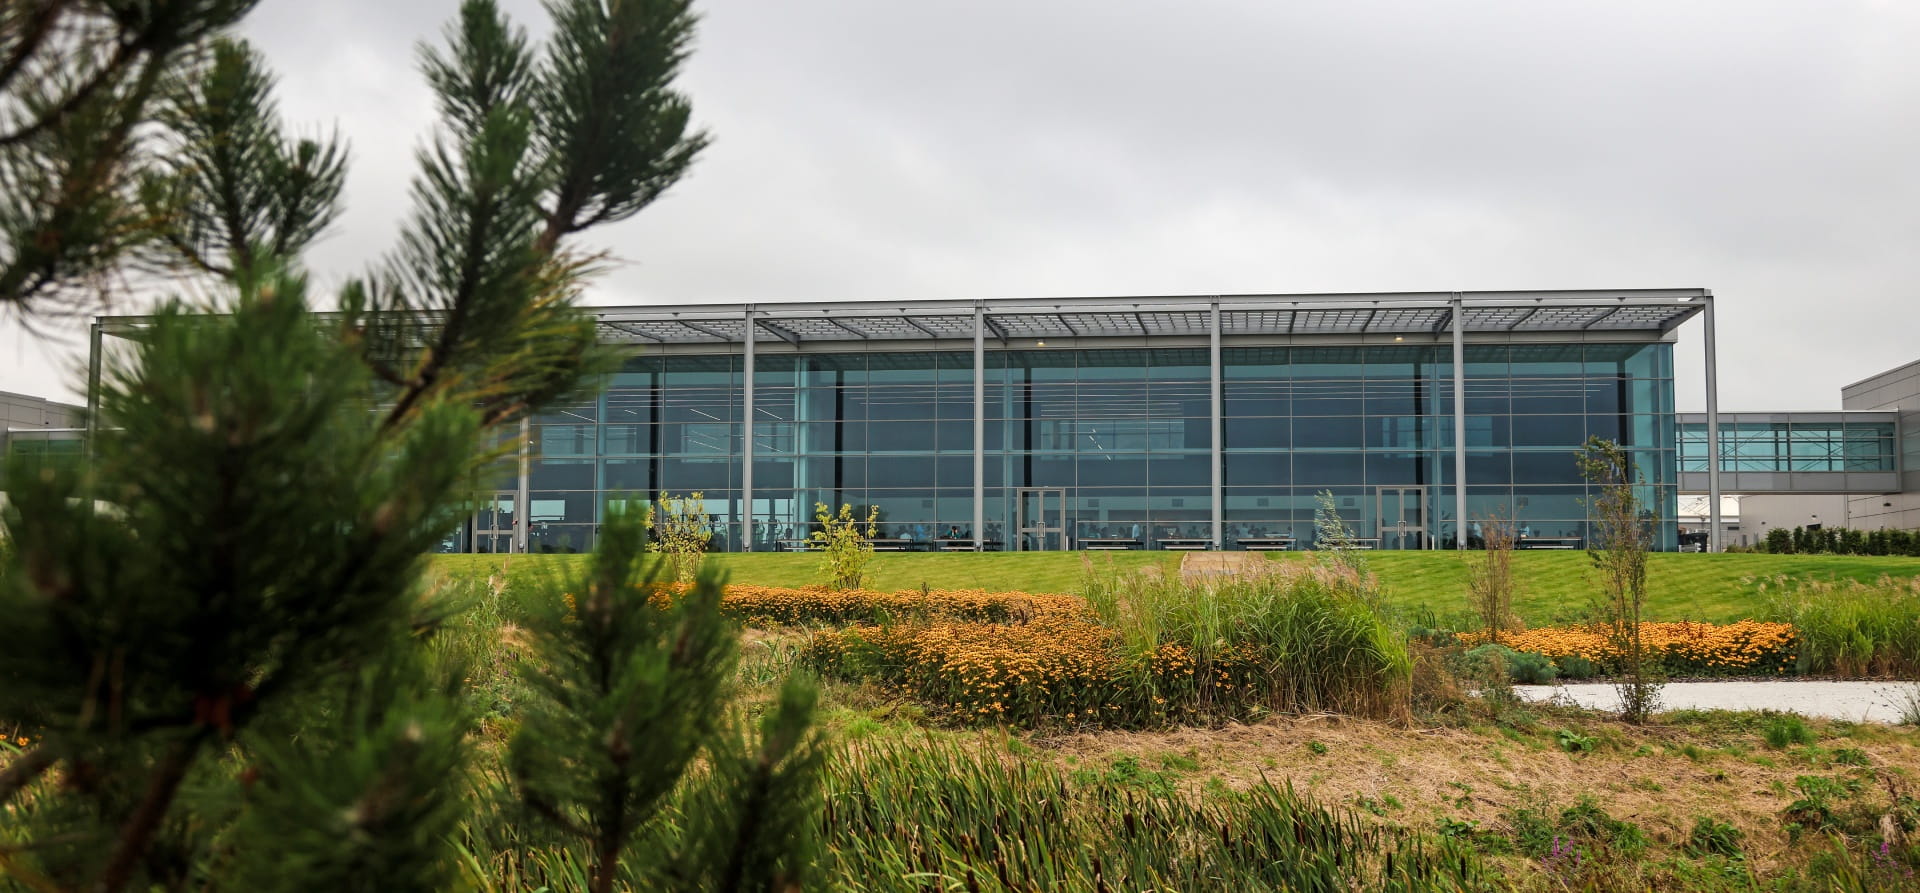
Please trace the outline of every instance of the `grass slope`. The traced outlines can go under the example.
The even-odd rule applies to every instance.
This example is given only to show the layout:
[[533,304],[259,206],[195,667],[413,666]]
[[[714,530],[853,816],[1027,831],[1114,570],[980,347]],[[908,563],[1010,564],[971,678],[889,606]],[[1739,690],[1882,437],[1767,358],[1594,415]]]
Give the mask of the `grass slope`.
[[[1867,556],[1657,553],[1649,556],[1648,616],[1653,620],[1724,622],[1759,616],[1765,607],[1764,600],[1749,581],[1783,575],[1791,578],[1870,581],[1882,575],[1920,576],[1920,558]],[[1545,625],[1581,619],[1599,586],[1588,555],[1577,551],[1525,551],[1514,554],[1515,610],[1529,625]],[[1368,554],[1366,560],[1396,605],[1430,607],[1442,616],[1467,610],[1466,591],[1469,567],[1478,553],[1430,552]],[[1275,554],[1278,560],[1308,560],[1303,553]]]
[[[1765,606],[1750,580],[1781,575],[1797,578],[1870,580],[1884,574],[1907,577],[1920,575],[1920,558],[1807,555],[1718,554],[1714,555],[1663,553],[1650,556],[1650,619],[1725,622],[1759,615]],[[872,559],[873,587],[884,590],[914,589],[923,585],[947,589],[977,588],[993,591],[1076,592],[1084,575],[1081,553],[881,553]],[[1532,626],[1580,619],[1597,584],[1585,553],[1529,551],[1515,554],[1516,612]],[[1465,611],[1467,568],[1476,555],[1447,552],[1371,553],[1366,559],[1396,605],[1429,607],[1443,617]],[[824,581],[816,555],[790,553],[726,553],[713,556],[736,583],[798,587]],[[583,556],[543,556],[446,555],[434,557],[434,567],[454,576],[486,576],[505,563],[510,582],[529,583],[538,575],[577,567]],[[1169,573],[1179,565],[1180,553],[1128,552],[1091,556],[1095,562],[1115,561],[1124,567],[1158,567]],[[1270,553],[1276,561],[1310,560],[1306,553]]]
[[[1084,572],[1081,553],[878,553],[871,559],[872,588],[887,591],[917,589],[923,584],[940,589],[982,589],[990,591],[1073,592],[1079,590]],[[820,555],[800,553],[719,553],[709,556],[728,572],[730,582],[749,585],[800,586],[824,583],[827,576],[819,570]],[[584,556],[521,555],[441,555],[433,558],[435,568],[456,576],[486,576],[505,563],[510,583],[531,582],[543,573],[564,572],[583,566]],[[1103,562],[1110,557],[1123,568],[1159,567],[1170,573],[1179,566],[1181,554],[1164,552],[1128,552],[1093,556],[1093,560]]]

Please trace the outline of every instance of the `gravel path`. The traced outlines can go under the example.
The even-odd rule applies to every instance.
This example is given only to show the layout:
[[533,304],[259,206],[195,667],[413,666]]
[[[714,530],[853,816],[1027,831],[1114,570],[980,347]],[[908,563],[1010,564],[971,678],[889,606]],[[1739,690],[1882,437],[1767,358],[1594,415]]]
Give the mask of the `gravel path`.
[[[1661,710],[1687,709],[1776,710],[1836,719],[1890,723],[1899,721],[1903,702],[1915,683],[1838,681],[1752,681],[1671,682],[1661,690]],[[1578,683],[1561,685],[1517,685],[1514,690],[1528,700],[1541,701],[1562,697],[1584,707],[1616,711],[1619,702],[1611,684]]]

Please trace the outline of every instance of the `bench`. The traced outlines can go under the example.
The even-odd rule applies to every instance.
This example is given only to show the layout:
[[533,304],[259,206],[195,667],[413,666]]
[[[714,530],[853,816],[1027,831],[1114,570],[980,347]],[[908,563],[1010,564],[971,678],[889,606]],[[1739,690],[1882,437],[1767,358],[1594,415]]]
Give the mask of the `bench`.
[[1081,537],[1080,542],[1083,549],[1091,551],[1108,551],[1140,549],[1143,544],[1139,539],[1120,537]]
[[[947,538],[943,537],[932,540],[939,552],[969,552],[976,551],[974,541],[970,538]],[[993,551],[998,550],[999,545],[998,541],[984,540],[980,543],[979,551]]]
[[1237,541],[1241,548],[1250,551],[1264,551],[1291,550],[1295,544],[1295,538],[1291,536],[1279,537],[1242,537]]
[[1213,542],[1211,538],[1197,537],[1163,537],[1156,540],[1164,550],[1190,551],[1205,550],[1211,549]]
[[900,552],[911,551],[915,545],[915,540],[903,538],[875,538],[866,540],[875,552]]
[[775,540],[782,551],[795,552],[809,551],[813,546],[810,539],[800,539],[784,538]]
[[1568,550],[1581,549],[1582,541],[1580,537],[1530,537],[1515,540],[1515,549]]

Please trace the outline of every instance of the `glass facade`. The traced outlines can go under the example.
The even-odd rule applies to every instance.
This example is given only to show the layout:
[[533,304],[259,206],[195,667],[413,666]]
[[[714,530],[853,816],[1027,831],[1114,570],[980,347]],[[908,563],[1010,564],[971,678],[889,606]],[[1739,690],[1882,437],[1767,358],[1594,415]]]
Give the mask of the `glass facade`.
[[[1897,470],[1896,423],[1889,421],[1863,422],[1722,422],[1719,429],[1722,472],[1887,472]],[[1678,446],[1681,471],[1707,471],[1706,424],[1689,422],[1680,426]]]
[[[943,536],[974,537],[973,466],[974,372],[972,351],[809,352],[763,352],[756,357],[752,419],[748,420],[741,355],[639,352],[590,401],[551,409],[533,422],[527,519],[530,551],[584,551],[608,500],[701,490],[716,526],[715,548],[739,549],[745,437],[752,437],[754,550],[770,550],[806,535],[816,503],[878,507],[882,537],[923,549]],[[983,538],[1005,548],[1076,548],[1099,540],[1158,549],[1213,535],[1211,351],[1203,346],[987,350],[985,365]],[[1302,547],[1312,543],[1316,493],[1330,492],[1349,526],[1382,548],[1446,548],[1456,536],[1452,356],[1447,344],[1230,347],[1221,350],[1223,523],[1226,545],[1291,537]],[[1514,515],[1523,534],[1539,542],[1584,543],[1586,495],[1574,454],[1589,435],[1627,444],[1646,481],[1643,497],[1661,516],[1663,546],[1673,544],[1675,441],[1670,343],[1469,344],[1464,355],[1468,516]]]

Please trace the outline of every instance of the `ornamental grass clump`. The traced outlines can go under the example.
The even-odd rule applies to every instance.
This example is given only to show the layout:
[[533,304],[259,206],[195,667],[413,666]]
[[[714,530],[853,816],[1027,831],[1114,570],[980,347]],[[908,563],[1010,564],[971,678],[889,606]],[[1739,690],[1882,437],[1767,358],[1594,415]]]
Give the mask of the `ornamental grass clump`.
[[1195,662],[1196,695],[1204,712],[1215,701],[1256,705],[1275,712],[1331,712],[1394,718],[1406,716],[1412,662],[1405,639],[1385,619],[1373,577],[1347,562],[1282,563],[1260,576],[1211,580],[1198,584],[1134,575],[1090,574],[1084,593],[1098,620],[1117,631],[1124,651],[1135,656],[1156,654],[1169,645],[1185,649]]
[[1912,679],[1920,670],[1920,577],[1902,580],[1884,576],[1872,583],[1800,580],[1778,577],[1758,583],[1758,589],[1767,600],[1770,619],[1790,623],[1797,632],[1797,663],[1802,673],[1831,673],[1844,676],[1895,676]]

